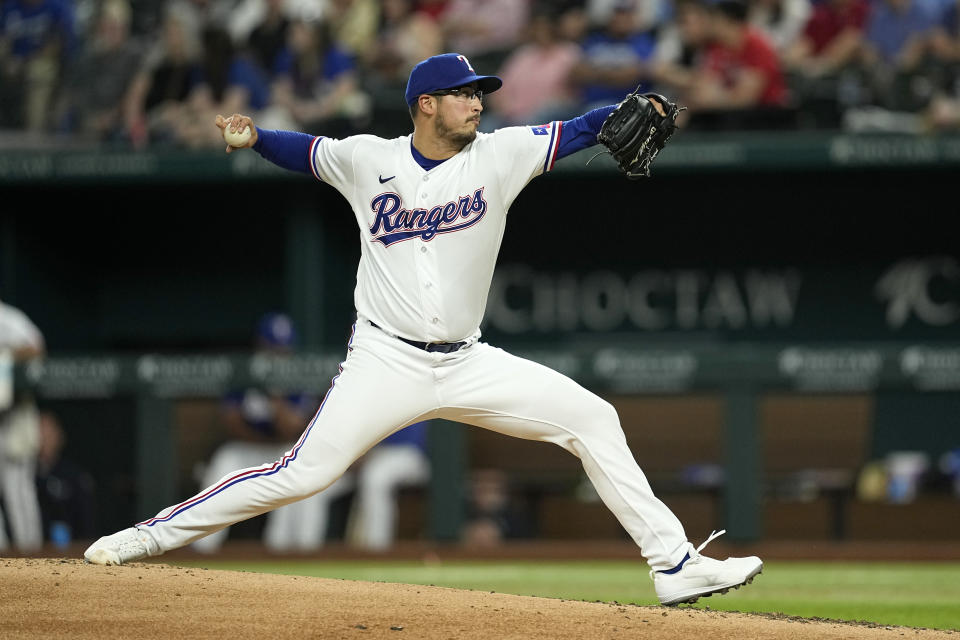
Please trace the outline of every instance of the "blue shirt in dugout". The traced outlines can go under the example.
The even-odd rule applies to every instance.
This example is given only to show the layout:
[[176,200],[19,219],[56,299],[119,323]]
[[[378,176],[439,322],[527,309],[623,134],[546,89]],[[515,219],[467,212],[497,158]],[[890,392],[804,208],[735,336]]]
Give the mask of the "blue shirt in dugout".
[[[265,436],[274,436],[276,431],[270,396],[262,390],[257,388],[252,388],[241,390],[234,390],[227,393],[222,400],[223,407],[237,409],[241,412],[246,423],[251,430]],[[286,394],[284,398],[289,406],[305,415],[309,415],[311,410],[315,403],[315,399],[307,393],[294,392]]]
[[395,445],[413,445],[425,451],[427,447],[427,433],[429,421],[422,421],[413,424],[385,438],[380,444]]

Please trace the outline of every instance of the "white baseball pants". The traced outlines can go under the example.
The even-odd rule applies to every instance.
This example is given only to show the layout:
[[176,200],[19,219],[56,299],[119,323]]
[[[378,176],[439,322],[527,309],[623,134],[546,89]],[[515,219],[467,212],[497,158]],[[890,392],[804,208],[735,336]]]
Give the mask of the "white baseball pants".
[[[333,500],[349,491],[350,487],[345,482],[338,482],[325,491],[310,498],[293,503],[272,511],[269,515],[263,531],[263,540],[266,548],[277,552],[312,551],[321,547],[326,534],[329,504]],[[252,467],[265,464],[282,457],[292,444],[265,443],[237,441],[223,443],[213,454],[203,475],[203,484],[210,485],[236,469]],[[228,536],[228,526],[193,542],[193,549],[203,553],[214,553],[219,551]]]
[[476,341],[450,354],[425,352],[398,340],[360,318],[356,323],[345,360],[319,408],[296,444],[275,462],[230,473],[187,501],[167,508],[136,526],[152,534],[162,551],[178,548],[234,523],[310,496],[334,483],[354,461],[382,439],[405,426],[421,420],[440,418],[474,425],[508,435],[557,444],[578,457],[598,493],[638,545],[653,569],[670,569],[680,562],[691,547],[677,518],[654,494],[632,455],[613,406],[556,371]]

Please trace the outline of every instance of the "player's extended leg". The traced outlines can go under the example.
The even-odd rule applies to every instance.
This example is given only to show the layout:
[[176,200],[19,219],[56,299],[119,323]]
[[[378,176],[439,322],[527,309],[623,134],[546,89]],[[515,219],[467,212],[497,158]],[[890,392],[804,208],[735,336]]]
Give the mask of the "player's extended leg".
[[674,568],[690,548],[682,523],[653,493],[627,444],[615,409],[610,404],[558,372],[484,344],[477,344],[447,379],[442,387],[444,404],[456,413],[450,418],[513,436],[557,444],[580,458],[586,472],[601,498],[640,547],[653,569]]
[[703,556],[688,541],[682,525],[669,508],[655,496],[628,446],[615,409],[608,403],[558,372],[484,344],[479,344],[450,363],[450,371],[441,384],[440,391],[444,405],[451,408],[445,417],[513,436],[557,444],[580,458],[586,472],[601,498],[636,542],[652,568],[658,595],[665,605],[694,600],[699,596],[737,586],[752,578],[763,567],[758,558],[732,559],[721,563]]
[[295,445],[280,459],[270,464],[236,471],[184,502],[167,508],[132,528],[97,540],[84,554],[88,561],[99,564],[118,564],[181,547],[222,528],[312,495],[332,484],[358,458],[376,443],[400,427],[420,419],[437,405],[433,375],[427,358],[415,359],[403,350],[411,348],[368,324],[358,322],[348,356],[315,415]]
[[[250,467],[277,459],[280,445],[269,443],[259,443],[239,441],[232,441],[223,443],[212,455],[203,476],[202,486],[212,486],[235,470]],[[227,539],[229,532],[229,527],[225,527],[195,541],[192,546],[197,551],[204,553],[216,553]]]

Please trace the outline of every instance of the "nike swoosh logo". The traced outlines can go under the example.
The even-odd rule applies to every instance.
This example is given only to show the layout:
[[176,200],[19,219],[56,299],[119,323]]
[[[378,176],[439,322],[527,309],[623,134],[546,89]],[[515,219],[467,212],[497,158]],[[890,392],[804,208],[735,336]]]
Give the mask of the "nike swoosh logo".
[[378,176],[379,181],[382,185],[383,184],[396,177],[397,176],[391,176],[385,179],[381,176]]

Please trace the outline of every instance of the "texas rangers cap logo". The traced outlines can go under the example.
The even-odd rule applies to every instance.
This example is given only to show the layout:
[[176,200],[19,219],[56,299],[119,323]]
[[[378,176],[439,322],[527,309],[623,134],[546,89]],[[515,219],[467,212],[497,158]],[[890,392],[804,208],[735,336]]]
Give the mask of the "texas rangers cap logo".
[[502,81],[499,77],[478,75],[465,55],[455,53],[446,53],[427,58],[414,66],[408,79],[405,96],[408,106],[413,105],[421,95],[428,94],[439,90],[459,87],[476,82],[480,90],[485,94],[491,93],[502,87]]
[[474,69],[471,65],[468,59],[463,55],[458,54],[457,57],[460,60],[464,63],[471,73],[476,73]]

